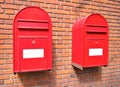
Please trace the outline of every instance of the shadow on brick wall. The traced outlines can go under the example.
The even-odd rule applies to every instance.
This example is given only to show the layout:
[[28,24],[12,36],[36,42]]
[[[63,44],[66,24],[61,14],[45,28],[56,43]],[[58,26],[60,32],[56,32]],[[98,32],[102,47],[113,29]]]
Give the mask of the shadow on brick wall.
[[18,73],[18,76],[20,80],[20,87],[39,87],[43,86],[48,85],[48,86],[51,87],[51,86],[49,86],[51,84],[51,81],[55,82],[54,79],[51,74],[53,74],[49,71],[40,71],[38,72],[30,72],[22,73]]
[[[98,67],[86,68],[84,70],[80,70],[80,69],[74,67],[74,69],[76,76],[78,80],[81,85],[84,84],[94,84],[101,81],[102,77],[102,67]],[[74,75],[73,76],[74,78]],[[72,76],[71,75],[71,77],[72,77]]]

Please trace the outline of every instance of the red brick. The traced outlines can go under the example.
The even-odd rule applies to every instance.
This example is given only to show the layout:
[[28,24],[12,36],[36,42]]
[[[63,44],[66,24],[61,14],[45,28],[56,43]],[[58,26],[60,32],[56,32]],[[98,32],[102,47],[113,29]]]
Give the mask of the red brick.
[[10,35],[0,35],[0,39],[6,39],[10,38]]
[[0,19],[9,19],[9,16],[4,14],[0,14]]
[[10,56],[6,55],[2,54],[4,55],[0,55],[0,58],[3,59],[9,59],[9,57]]
[[4,10],[0,8],[0,13],[4,13]]
[[45,0],[28,0],[31,2],[39,2],[37,3],[41,2],[44,2],[45,4]]
[[56,0],[52,1],[54,0],[46,0],[46,3],[53,4],[59,4],[57,5],[61,4]]
[[50,5],[50,9],[55,9],[56,7],[56,5]]
[[13,60],[8,59],[10,60],[5,60],[5,64],[12,64],[13,62]]
[[23,4],[26,6],[31,6],[32,4],[32,2],[24,2]]
[[12,54],[14,52],[11,50],[5,50],[4,53],[7,54]]
[[12,25],[4,25],[0,26],[0,28],[5,29],[12,29]]
[[21,0],[17,1],[19,0],[15,0],[15,4],[18,5],[23,5],[24,2]]
[[0,75],[0,80],[4,80],[9,79],[9,76],[7,75]]
[[41,3],[37,3],[35,2],[31,4],[34,6],[38,6],[39,8],[40,4]]
[[4,81],[2,80],[0,80],[0,85],[4,85]]
[[5,79],[4,84],[8,85],[13,84],[14,81],[12,80],[6,80]]
[[0,3],[3,3],[4,1],[5,0],[0,0]]
[[7,0],[4,2],[12,4],[14,3],[14,0]]
[[6,13],[7,14],[13,15],[14,14],[14,10],[10,10],[8,9],[5,11]]
[[[13,69],[9,68],[11,69],[7,69],[6,68],[5,73],[7,76],[8,74],[10,74],[8,75],[13,74]],[[12,67],[12,66],[11,65],[11,67]]]
[[10,20],[14,20],[15,16],[14,18],[14,15],[10,15]]
[[1,44],[0,49],[11,49],[13,47],[10,45],[2,45]]
[[0,70],[0,75],[3,75],[4,73],[4,71],[2,70]]
[[5,20],[5,23],[8,25],[12,25],[13,24],[13,20]]
[[2,30],[0,30],[0,34],[4,34],[4,31]]
[[8,9],[13,9],[16,10],[14,9],[18,10],[19,8],[19,6],[17,5],[7,4],[3,4],[2,3],[1,8]]
[[12,41],[7,39],[6,41],[5,39],[5,44],[12,44],[14,42]]
[[[9,29],[10,30],[6,29],[8,30],[4,30],[4,34],[11,35],[13,32],[13,31]],[[11,37],[12,36],[10,36],[10,37]]]
[[11,64],[7,64],[5,65],[0,65],[0,68],[3,70],[7,69],[11,69],[12,67],[12,65]]
[[0,24],[4,24],[4,20],[2,18],[0,21]]
[[0,65],[3,65],[4,63],[4,61],[2,60],[0,60]]
[[18,77],[19,79],[19,77],[16,73],[16,75],[13,74],[11,75],[10,76],[11,79],[16,79],[16,81]]
[[63,45],[55,45],[54,48],[57,49],[59,48],[62,49],[67,47]]

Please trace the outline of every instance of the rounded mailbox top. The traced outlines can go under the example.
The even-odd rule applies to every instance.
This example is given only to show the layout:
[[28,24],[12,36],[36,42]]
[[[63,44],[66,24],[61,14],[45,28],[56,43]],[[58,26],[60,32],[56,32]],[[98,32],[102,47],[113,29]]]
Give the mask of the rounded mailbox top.
[[40,8],[35,6],[28,6],[30,7],[26,7],[19,11],[16,15],[14,19],[13,25],[13,29],[14,29],[16,34],[20,32],[18,31],[21,31],[21,28],[23,31],[23,29],[27,30],[25,29],[30,30],[42,30],[40,29],[45,30],[50,30],[51,33],[52,27],[52,23],[50,18],[47,12]]
[[[47,34],[48,32],[50,36],[52,32],[52,23],[50,18],[47,12],[46,12],[42,9],[38,7],[34,6],[28,6],[30,7],[26,7],[21,10],[16,14],[13,24],[13,32],[15,35],[13,36],[22,35],[31,35],[32,32],[34,34],[32,35],[39,35],[39,33],[40,32],[40,33],[45,34],[44,32],[46,31]],[[36,31],[40,31],[39,32],[38,32]],[[31,31],[35,31],[33,32]]]
[[106,20],[102,15],[98,14],[92,14],[87,17],[85,17],[85,24],[90,25],[88,24],[92,25],[90,24],[94,25],[107,26],[108,26],[108,24]]
[[75,22],[73,26],[73,30],[79,29],[83,29],[84,31],[83,27],[84,28],[87,26],[93,27],[91,26],[96,27],[106,27],[107,31],[108,29],[108,24],[106,20],[102,15],[98,14],[92,14],[86,17],[82,17]]
[[49,16],[47,12],[40,8],[35,6],[28,6],[30,7],[26,7],[19,11],[15,17],[14,22],[17,18],[17,20],[28,20],[26,19],[31,20],[44,20],[51,21]]

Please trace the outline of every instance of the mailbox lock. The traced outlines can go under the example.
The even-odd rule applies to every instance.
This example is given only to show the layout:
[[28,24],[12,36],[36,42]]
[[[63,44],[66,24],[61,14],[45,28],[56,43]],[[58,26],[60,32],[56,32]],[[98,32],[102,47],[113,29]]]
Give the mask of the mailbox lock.
[[96,41],[95,43],[97,46],[98,42],[98,41]]
[[32,45],[35,45],[35,40],[33,40],[32,43]]

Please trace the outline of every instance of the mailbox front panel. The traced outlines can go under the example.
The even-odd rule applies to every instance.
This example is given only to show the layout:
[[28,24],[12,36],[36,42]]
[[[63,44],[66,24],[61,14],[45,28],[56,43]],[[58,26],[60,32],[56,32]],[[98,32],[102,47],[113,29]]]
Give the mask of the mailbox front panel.
[[52,68],[52,24],[50,18],[46,12],[40,8],[39,7],[29,6],[31,7],[27,7],[19,11],[17,15],[15,17],[13,27],[13,50],[14,56],[13,54],[14,62],[14,72],[30,72],[44,70],[51,70]]
[[[26,38],[20,38],[19,43],[20,50],[20,54],[21,54],[23,55],[19,55],[20,61],[20,70],[24,72],[25,71],[31,71],[32,69],[32,71],[36,70],[34,71],[41,69],[41,70],[45,70],[46,68],[46,61],[47,57],[48,53],[47,55],[48,45],[48,39],[46,38],[28,38],[24,37]],[[21,45],[22,43],[22,47]]]
[[107,63],[106,59],[108,54],[107,53],[107,46],[105,45],[106,43],[104,40],[106,39],[87,39],[86,44],[86,52],[85,56],[86,54],[86,58],[85,62],[86,66],[90,67],[91,66],[98,66],[105,65]]

